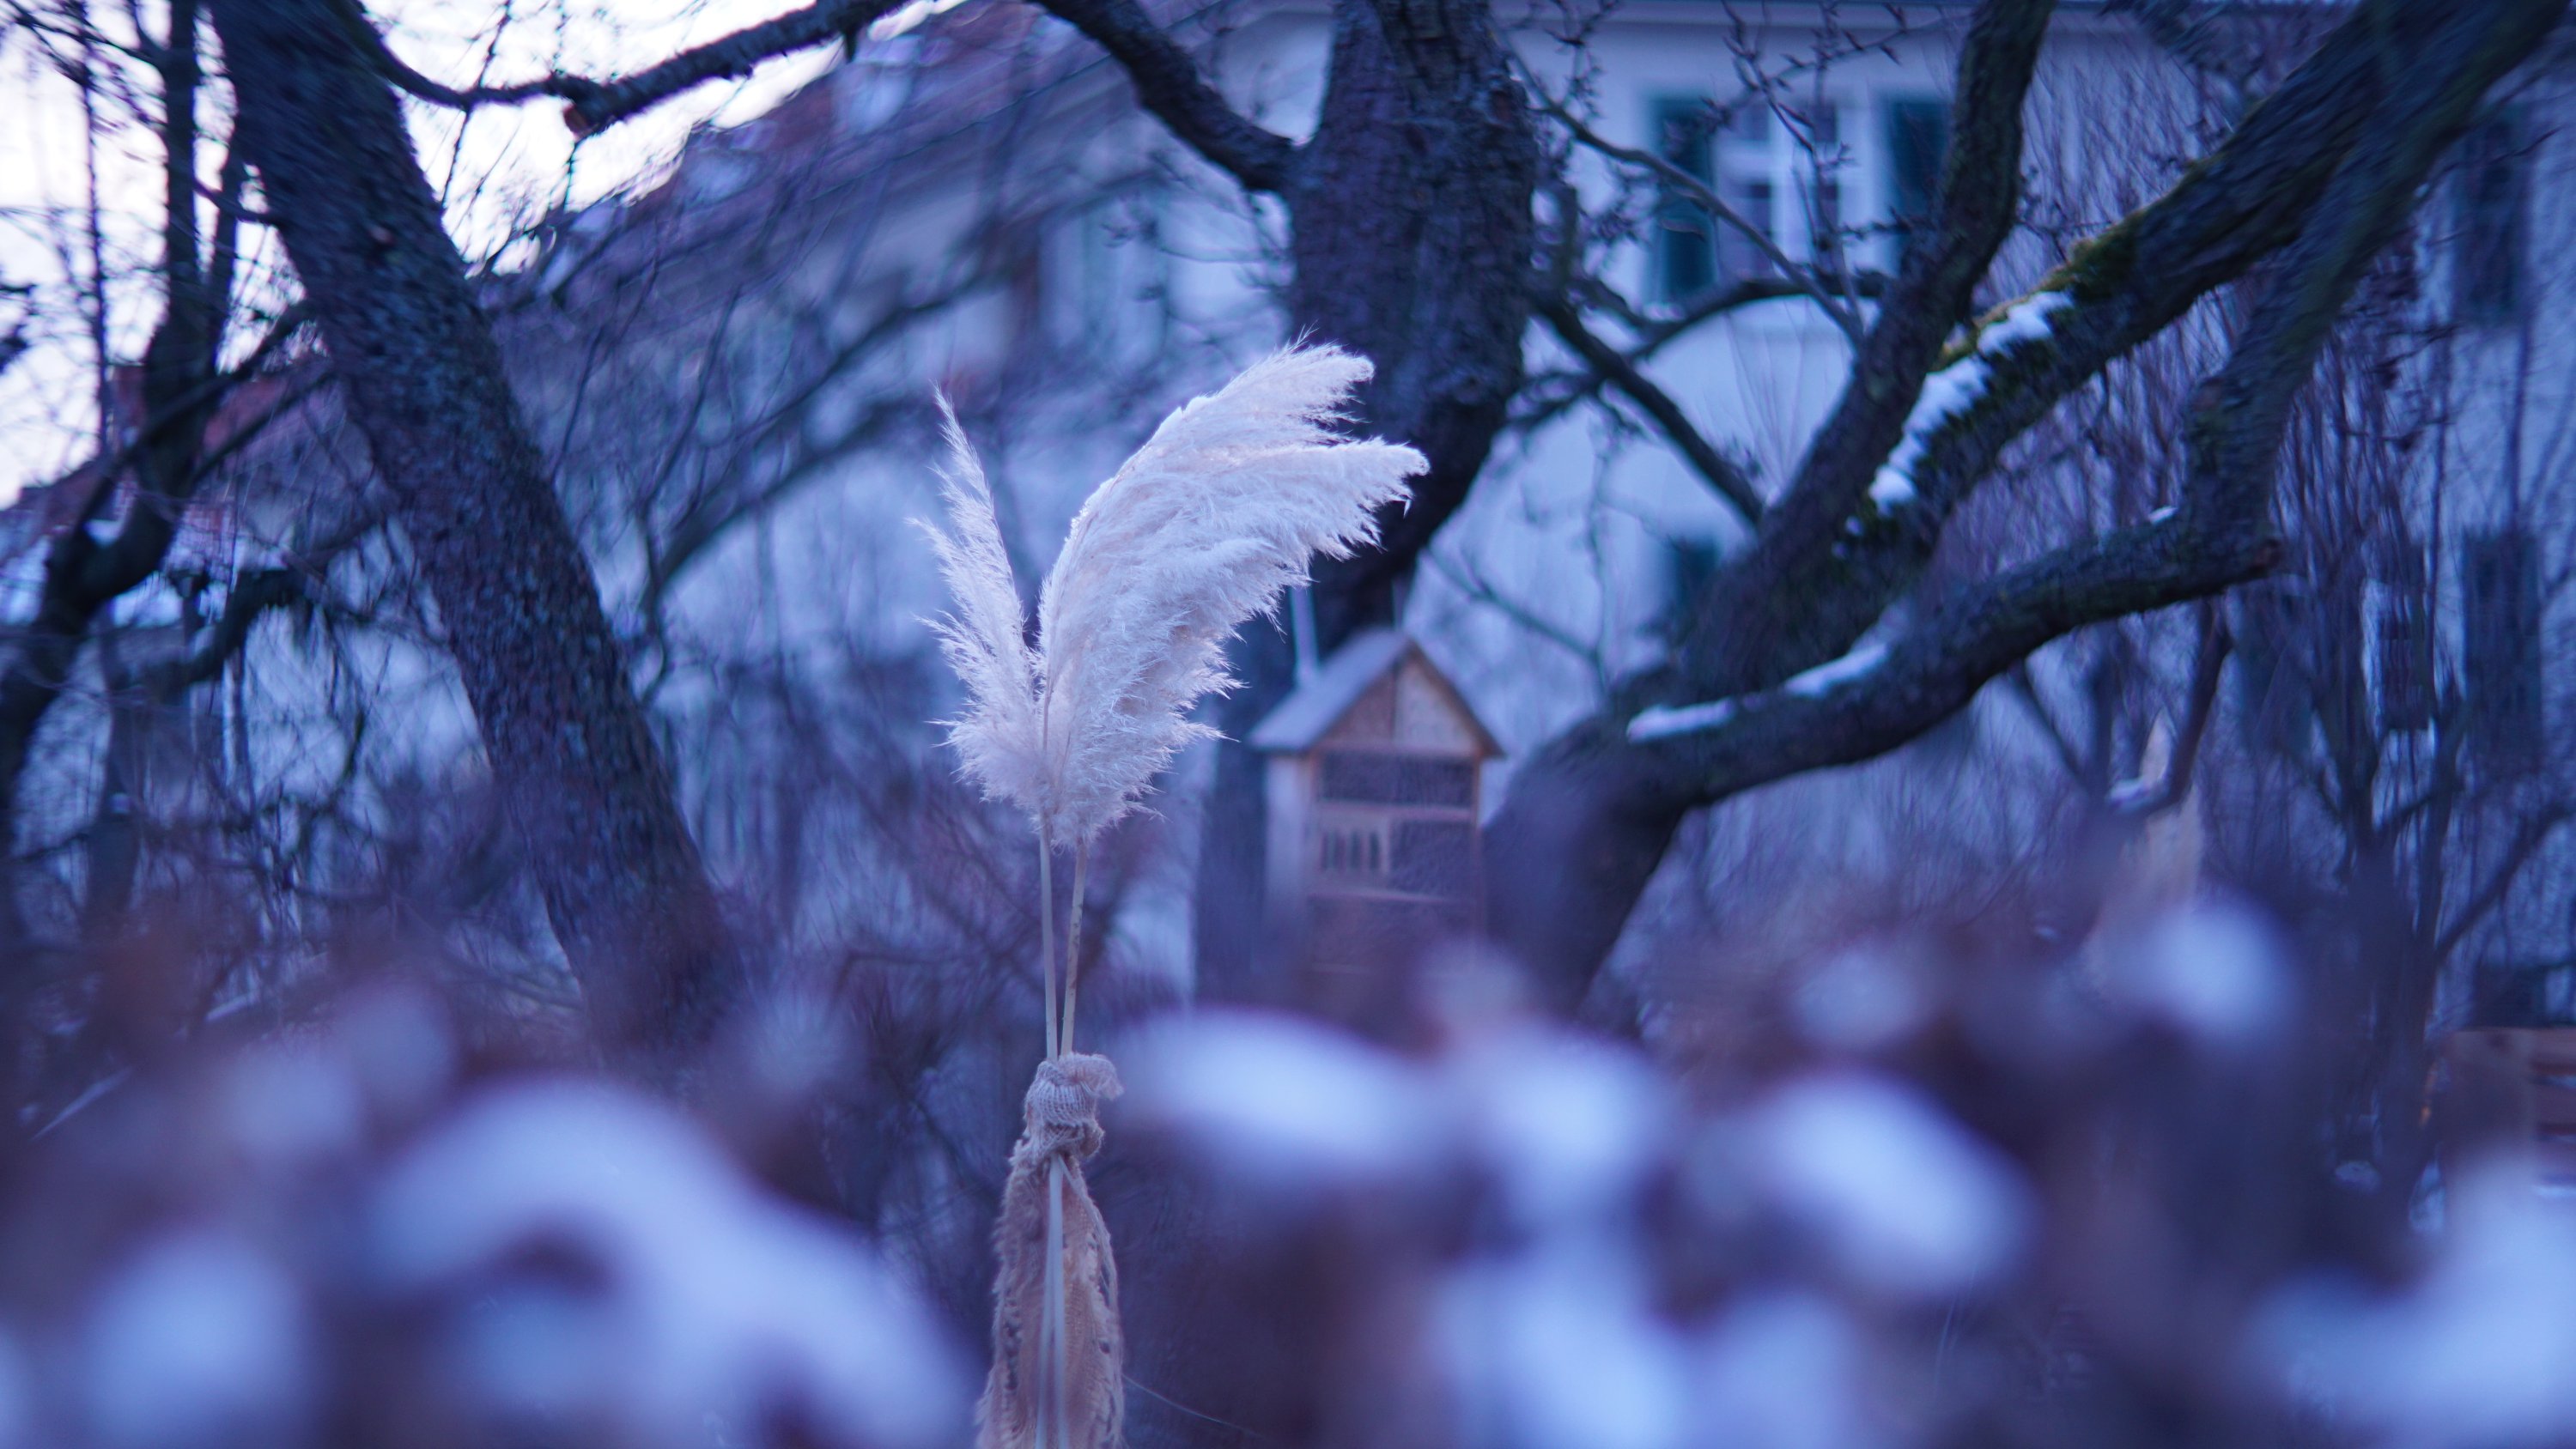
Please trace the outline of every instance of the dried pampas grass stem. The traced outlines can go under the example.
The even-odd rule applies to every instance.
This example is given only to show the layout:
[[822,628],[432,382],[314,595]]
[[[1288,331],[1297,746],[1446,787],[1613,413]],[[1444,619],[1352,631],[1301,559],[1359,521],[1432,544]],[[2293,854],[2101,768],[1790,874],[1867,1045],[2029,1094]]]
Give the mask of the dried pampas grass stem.
[[[1103,830],[1134,809],[1182,748],[1214,733],[1189,717],[1203,696],[1232,688],[1222,654],[1234,631],[1306,579],[1314,556],[1343,557],[1376,539],[1376,510],[1409,498],[1406,480],[1427,466],[1413,448],[1336,433],[1353,392],[1372,375],[1368,361],[1333,347],[1289,347],[1253,366],[1220,391],[1182,406],[1081,508],[1040,591],[1034,647],[986,474],[944,399],[948,531],[926,526],[955,606],[936,629],[967,694],[964,711],[947,724],[950,744],[986,796],[1026,813],[1040,842],[1040,918],[1047,1054],[1030,1089],[997,1235],[994,1364],[979,1415],[979,1449],[1109,1449],[1118,1442],[1124,1393],[1113,1256],[1080,1166],[1099,1146],[1098,1103],[1117,1092],[1109,1061],[1072,1052],[1089,850]],[[1059,997],[1052,859],[1060,846],[1075,853]]]

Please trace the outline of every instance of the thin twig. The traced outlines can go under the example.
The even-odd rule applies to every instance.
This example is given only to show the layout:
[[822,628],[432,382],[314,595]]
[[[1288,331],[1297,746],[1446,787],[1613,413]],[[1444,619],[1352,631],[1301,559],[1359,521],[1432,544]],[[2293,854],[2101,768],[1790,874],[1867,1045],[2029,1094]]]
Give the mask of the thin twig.
[[1603,137],[1561,104],[1546,102],[1541,108],[1564,126],[1575,141],[1611,160],[1643,169],[1693,205],[1744,236],[1783,277],[1793,280],[1802,294],[1811,298],[1857,348],[1864,331],[1859,314],[1827,288],[1817,270],[1793,261],[1768,233],[1725,202],[1706,181],[1665,157],[1648,150],[1620,145]]
[[1692,424],[1677,402],[1632,364],[1614,347],[1586,327],[1571,303],[1555,299],[1539,306],[1540,315],[1575,354],[1627,396],[1653,421],[1693,469],[1749,524],[1758,524],[1765,504],[1747,475],[1713,445]]
[[1157,1390],[1130,1374],[1124,1374],[1124,1379],[1129,1386],[1162,1403],[1177,1412],[1262,1443],[1278,1443],[1276,1439],[1245,1426],[1204,1412],[1184,1404]]

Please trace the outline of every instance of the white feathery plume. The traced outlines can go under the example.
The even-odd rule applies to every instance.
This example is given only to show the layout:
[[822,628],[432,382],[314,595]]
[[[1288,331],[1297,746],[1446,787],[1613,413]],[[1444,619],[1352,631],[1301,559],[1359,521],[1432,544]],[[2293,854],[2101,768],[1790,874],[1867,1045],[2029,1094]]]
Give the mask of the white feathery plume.
[[1129,810],[1181,748],[1213,732],[1187,718],[1200,696],[1233,686],[1222,665],[1224,643],[1245,620],[1273,609],[1285,589],[1305,582],[1315,553],[1341,558],[1376,536],[1375,509],[1410,496],[1405,481],[1428,466],[1418,451],[1380,440],[1350,440],[1331,431],[1352,391],[1372,375],[1369,360],[1325,345],[1287,348],[1248,369],[1225,388],[1181,407],[1081,508],[1041,594],[1038,720],[1044,755],[1041,829],[1058,843],[1084,844]]
[[1020,807],[1053,845],[1083,845],[1130,810],[1181,748],[1213,732],[1187,718],[1200,696],[1232,687],[1221,660],[1224,643],[1245,620],[1274,608],[1284,589],[1305,582],[1313,555],[1340,557],[1376,537],[1375,509],[1409,495],[1404,481],[1427,467],[1417,450],[1383,441],[1346,439],[1331,430],[1349,396],[1373,371],[1367,359],[1328,346],[1286,348],[1176,412],[1082,507],[1041,593],[1039,647],[1028,649],[1019,599],[983,470],[943,400],[952,464],[942,472],[952,532],[929,531],[956,608],[938,627],[944,650],[968,689],[968,708],[948,729],[966,770],[989,797]]
[[986,477],[945,396],[939,400],[950,458],[940,477],[953,534],[924,523],[956,608],[936,625],[945,655],[967,688],[967,707],[961,717],[947,722],[949,742],[986,795],[1041,818],[1047,798],[1045,762],[1037,723],[1037,661],[1025,638],[1025,616]]

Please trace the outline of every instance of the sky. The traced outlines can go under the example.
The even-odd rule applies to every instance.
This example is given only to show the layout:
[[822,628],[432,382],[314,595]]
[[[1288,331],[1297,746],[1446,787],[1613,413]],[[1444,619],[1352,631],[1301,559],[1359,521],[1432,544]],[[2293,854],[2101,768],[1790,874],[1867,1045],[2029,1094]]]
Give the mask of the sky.
[[[147,268],[158,252],[158,149],[147,123],[157,109],[150,72],[131,64],[94,90],[91,107],[28,33],[13,29],[0,37],[0,157],[0,287],[0,336],[19,326],[32,348],[0,377],[0,506],[29,484],[60,476],[96,450],[99,332],[113,361],[130,361],[140,353],[159,306]],[[754,117],[829,67],[837,52],[828,46],[770,64],[745,81],[709,85],[577,145],[553,100],[477,111],[471,119],[416,103],[408,108],[424,171],[446,199],[450,229],[471,260],[510,265],[509,242],[522,224],[558,205],[580,206],[656,177],[695,127]],[[515,81],[558,69],[597,76],[628,72],[796,6],[794,0],[369,0],[394,50],[416,69],[454,85]],[[225,100],[201,98],[205,182],[211,188],[221,154]],[[130,38],[126,6],[91,4],[95,22],[112,43]],[[276,242],[261,233],[254,263],[263,275],[258,295],[278,296]],[[51,0],[33,7],[49,19],[77,14],[82,0]],[[102,329],[93,277],[108,276]],[[161,29],[162,6],[143,4],[146,26]]]

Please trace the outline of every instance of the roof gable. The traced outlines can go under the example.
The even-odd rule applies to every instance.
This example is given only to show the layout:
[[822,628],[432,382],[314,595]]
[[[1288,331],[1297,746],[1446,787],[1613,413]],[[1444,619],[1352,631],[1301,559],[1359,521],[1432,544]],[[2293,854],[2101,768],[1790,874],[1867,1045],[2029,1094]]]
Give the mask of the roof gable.
[[[1257,725],[1248,738],[1255,749],[1273,753],[1302,752],[1320,744],[1364,701],[1394,689],[1408,664],[1433,688],[1466,736],[1466,752],[1488,757],[1501,754],[1500,747],[1465,700],[1408,635],[1394,628],[1379,628],[1355,634]],[[1397,707],[1391,699],[1385,701],[1391,718]]]

